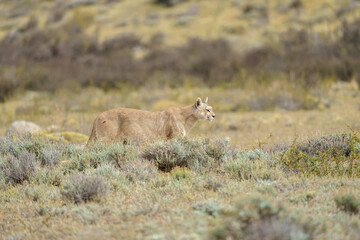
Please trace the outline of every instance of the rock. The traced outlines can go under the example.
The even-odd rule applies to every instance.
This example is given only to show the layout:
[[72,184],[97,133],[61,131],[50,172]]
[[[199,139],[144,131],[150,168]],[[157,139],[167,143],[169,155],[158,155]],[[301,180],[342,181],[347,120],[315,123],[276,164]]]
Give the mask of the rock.
[[6,136],[23,136],[27,134],[30,134],[41,131],[41,127],[32,122],[21,120],[20,120],[12,123],[7,129],[5,133]]

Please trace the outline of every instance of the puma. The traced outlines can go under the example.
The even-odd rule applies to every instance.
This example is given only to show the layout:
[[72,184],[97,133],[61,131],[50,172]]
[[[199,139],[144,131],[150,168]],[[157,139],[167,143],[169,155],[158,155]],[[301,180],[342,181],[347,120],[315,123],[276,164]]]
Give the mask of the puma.
[[118,108],[106,111],[97,116],[93,124],[91,135],[87,144],[98,141],[107,143],[116,142],[121,142],[126,143],[130,141],[137,141],[139,142],[150,141],[158,139],[170,139],[179,136],[185,137],[198,120],[207,120],[211,122],[215,117],[212,107],[208,103],[208,98],[203,102],[199,97],[194,104],[184,107],[172,107],[164,111],[156,112],[126,108]]

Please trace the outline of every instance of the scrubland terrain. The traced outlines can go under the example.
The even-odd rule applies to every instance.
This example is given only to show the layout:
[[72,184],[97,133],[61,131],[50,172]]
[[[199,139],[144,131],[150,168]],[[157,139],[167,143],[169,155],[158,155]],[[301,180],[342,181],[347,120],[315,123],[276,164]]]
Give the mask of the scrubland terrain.
[[61,141],[50,141],[40,137],[13,139],[2,138],[0,143],[1,159],[0,225],[3,238],[48,239],[67,239],[80,238],[101,239],[106,238],[119,239],[356,239],[360,238],[359,163],[360,142],[356,131],[348,134],[333,134],[301,142],[273,144],[250,150],[242,150],[232,147],[228,139],[214,138],[179,139],[139,146],[133,145],[103,145],[99,143],[89,148]]
[[[0,239],[238,239],[253,240],[360,239],[360,90],[360,33],[359,2],[351,0],[288,1],[272,0],[241,1],[233,0],[109,0],[97,1],[87,0],[57,1],[35,0],[2,0],[0,4]],[[95,117],[103,111],[120,106],[157,111],[173,106],[192,105],[197,97],[208,98],[217,116],[213,122],[199,121],[187,138],[141,145],[101,144],[85,147]],[[41,125],[43,131],[27,136],[4,136],[7,126],[20,118]]]

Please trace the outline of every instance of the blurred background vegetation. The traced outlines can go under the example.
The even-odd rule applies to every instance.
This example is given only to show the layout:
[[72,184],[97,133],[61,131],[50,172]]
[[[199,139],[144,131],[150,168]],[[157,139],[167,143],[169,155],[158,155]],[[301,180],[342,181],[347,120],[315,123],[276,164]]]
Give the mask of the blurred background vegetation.
[[[97,113],[112,107],[124,106],[160,110],[172,105],[188,104],[202,94],[209,94],[216,111],[229,112],[239,112],[282,109],[287,110],[329,109],[333,101],[331,91],[338,82],[352,82],[351,89],[356,89],[360,79],[360,1],[354,0],[256,0],[252,1],[240,0],[60,0],[1,0],[0,5],[0,101],[10,103],[3,105],[1,123],[5,125],[20,117],[36,120],[35,115],[51,115],[56,117],[56,112],[61,112],[68,117],[68,113],[75,112]],[[84,120],[87,125],[79,131],[87,133],[91,120]],[[59,104],[51,106],[51,102]]]

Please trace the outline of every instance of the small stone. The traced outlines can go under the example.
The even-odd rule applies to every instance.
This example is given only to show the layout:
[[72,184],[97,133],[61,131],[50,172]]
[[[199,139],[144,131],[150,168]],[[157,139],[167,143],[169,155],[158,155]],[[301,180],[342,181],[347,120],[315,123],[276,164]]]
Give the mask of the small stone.
[[27,134],[31,134],[42,130],[41,127],[34,123],[28,121],[20,120],[12,123],[7,129],[5,135],[8,136],[22,136]]

